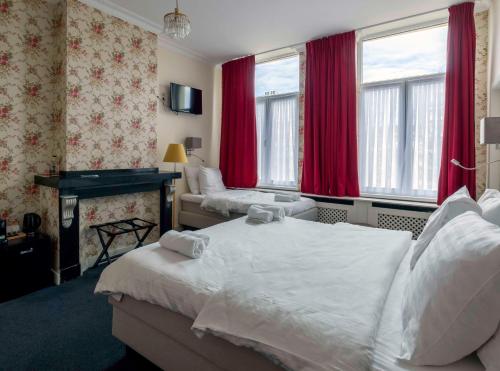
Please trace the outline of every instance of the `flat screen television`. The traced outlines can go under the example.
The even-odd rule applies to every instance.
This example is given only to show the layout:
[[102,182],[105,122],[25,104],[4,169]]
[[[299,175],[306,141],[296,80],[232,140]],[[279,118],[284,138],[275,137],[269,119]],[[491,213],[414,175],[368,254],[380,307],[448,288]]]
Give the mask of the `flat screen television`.
[[175,112],[179,112],[195,114],[200,115],[202,114],[202,91],[191,87],[178,84],[174,83],[170,83],[170,109]]

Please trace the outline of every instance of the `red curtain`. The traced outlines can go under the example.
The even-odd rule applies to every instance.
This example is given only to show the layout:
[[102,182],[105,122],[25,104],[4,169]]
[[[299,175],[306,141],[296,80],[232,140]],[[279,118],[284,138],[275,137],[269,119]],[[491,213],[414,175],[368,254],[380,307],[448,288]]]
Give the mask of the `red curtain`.
[[220,155],[220,168],[225,185],[229,187],[255,187],[257,183],[257,151],[255,101],[255,83],[254,79],[255,71],[255,56],[250,56],[222,64],[222,113]]
[[355,32],[349,32],[313,41],[307,43],[304,127],[304,156],[301,188],[302,192],[325,195],[338,196],[359,196],[356,121],[356,66],[355,51],[356,47]]
[[474,112],[474,85],[476,36],[473,11],[474,3],[469,2],[449,7],[449,16],[445,97],[445,107],[441,166],[440,171],[438,195],[438,203],[440,204],[451,194],[464,185],[466,185],[472,197],[476,197],[476,176],[475,171],[466,171],[450,163],[451,159],[456,159],[467,167],[475,167],[475,135]]

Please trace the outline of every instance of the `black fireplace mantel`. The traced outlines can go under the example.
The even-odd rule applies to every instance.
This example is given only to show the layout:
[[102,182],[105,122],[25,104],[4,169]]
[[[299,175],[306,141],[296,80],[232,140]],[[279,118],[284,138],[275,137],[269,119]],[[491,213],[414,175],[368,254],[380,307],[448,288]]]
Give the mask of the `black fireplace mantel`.
[[173,183],[175,179],[181,178],[181,172],[160,172],[158,168],[137,169],[100,170],[78,171],[62,171],[59,176],[48,176],[36,175],[34,181],[36,185],[59,189],[59,237],[60,253],[59,260],[60,282],[74,278],[80,275],[79,251],[79,200],[126,194],[156,191],[160,191],[160,234],[172,229],[172,200],[175,190]]
[[162,186],[169,184],[175,179],[181,178],[181,172],[161,172],[156,168],[146,168],[144,169],[93,170],[83,171],[62,171],[59,176],[49,176],[35,175],[35,184],[55,188],[59,190],[60,195],[77,195],[80,199],[84,199],[109,196],[132,193],[145,192],[157,190]]

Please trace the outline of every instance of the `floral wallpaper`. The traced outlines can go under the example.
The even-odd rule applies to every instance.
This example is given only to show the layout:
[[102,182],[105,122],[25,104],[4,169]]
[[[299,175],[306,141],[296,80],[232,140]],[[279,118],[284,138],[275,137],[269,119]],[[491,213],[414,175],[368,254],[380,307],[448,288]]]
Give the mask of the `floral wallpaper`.
[[66,170],[136,168],[156,167],[157,162],[157,138],[155,125],[157,97],[157,36],[129,23],[108,15],[75,0],[67,0],[67,32],[66,47],[67,51],[66,122],[66,149],[65,166]]
[[306,54],[305,48],[299,52],[299,139],[298,162],[298,189],[301,190],[302,171],[303,167],[304,147],[304,113],[305,91],[306,62]]
[[[155,125],[157,104],[157,36],[99,11],[76,0],[0,0],[0,176],[0,217],[9,219],[9,223],[20,222],[25,212],[38,212],[43,218],[42,229],[52,237],[54,246],[54,269],[58,271],[58,191],[33,185],[33,175],[48,172],[50,161],[55,155],[61,170],[80,170],[157,167],[157,138]],[[81,256],[84,269],[97,252],[97,235],[87,227],[95,221],[103,222],[128,217],[139,217],[159,223],[159,195],[147,193],[82,201],[80,213],[88,219],[81,218]],[[158,230],[151,234],[150,240],[158,238]],[[124,238],[122,247],[132,243]]]
[[67,61],[66,54],[67,14],[67,8],[64,0],[59,0],[60,5],[54,19],[53,23],[56,30],[57,30],[53,46],[55,53],[50,68],[53,75],[53,98],[51,118],[51,134],[52,138],[50,154],[55,161],[59,163],[60,170],[66,168],[65,160],[66,148],[66,68]]
[[[476,165],[484,165],[487,160],[487,154],[486,145],[479,144],[480,134],[480,120],[487,115],[487,71],[488,49],[488,10],[480,13],[475,13],[476,39],[475,93],[475,130],[476,152]],[[483,166],[476,171],[476,185],[477,197],[479,198],[486,188],[487,175],[487,167]]]
[[22,215],[27,212],[40,212],[39,200],[40,192],[39,188],[33,184],[33,175],[47,171],[49,166],[54,125],[53,118],[54,91],[58,73],[53,64],[57,50],[53,47],[61,31],[60,22],[60,3],[41,0],[20,0],[10,1],[0,0],[0,175],[2,180],[0,184],[0,217],[8,220],[8,224],[22,222]]
[[[159,223],[160,206],[159,192],[150,192],[138,194],[122,195],[97,199],[91,199],[81,200],[79,208],[80,212],[80,261],[82,272],[93,265],[98,255],[101,251],[101,245],[96,231],[88,227],[91,225],[131,218],[138,217],[145,220]],[[125,234],[117,237],[108,250],[111,256],[118,252],[121,253],[135,247],[137,240],[133,234]],[[159,237],[159,227],[155,227],[145,240],[145,244],[158,241]],[[138,232],[142,236],[144,231]]]
[[[66,137],[64,162],[66,170],[84,170],[138,168],[157,167],[156,107],[157,101],[157,36],[75,0],[67,0],[66,71]],[[159,223],[159,192],[153,192],[84,200],[80,200],[80,263],[83,271],[93,264],[101,250],[96,230],[89,229],[89,225],[135,217]],[[121,252],[135,246],[135,235],[126,235],[114,240],[110,253],[118,247]],[[157,241],[159,237],[159,228],[151,232],[148,242]]]

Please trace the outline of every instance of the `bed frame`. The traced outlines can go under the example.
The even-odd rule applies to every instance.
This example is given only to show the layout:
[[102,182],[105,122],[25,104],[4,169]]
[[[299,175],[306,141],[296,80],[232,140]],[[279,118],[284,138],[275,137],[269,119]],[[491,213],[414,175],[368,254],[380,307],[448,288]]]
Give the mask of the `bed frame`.
[[[179,213],[179,224],[183,226],[200,229],[205,228],[244,216],[244,214],[234,213],[230,213],[230,217],[225,217],[217,213],[208,211],[201,209],[200,204],[198,203],[181,200],[181,209]],[[317,207],[315,207],[300,213],[293,215],[294,218],[313,221],[317,221],[318,217],[318,211]]]
[[112,334],[126,345],[159,367],[171,371],[184,371],[188,370],[211,371],[278,371],[283,369],[260,354],[248,348],[236,346],[222,339],[206,333],[202,338],[198,338],[191,330],[192,320],[182,315],[152,304],[142,301],[138,301],[126,295],[119,302],[110,296],[109,301],[113,308]]

